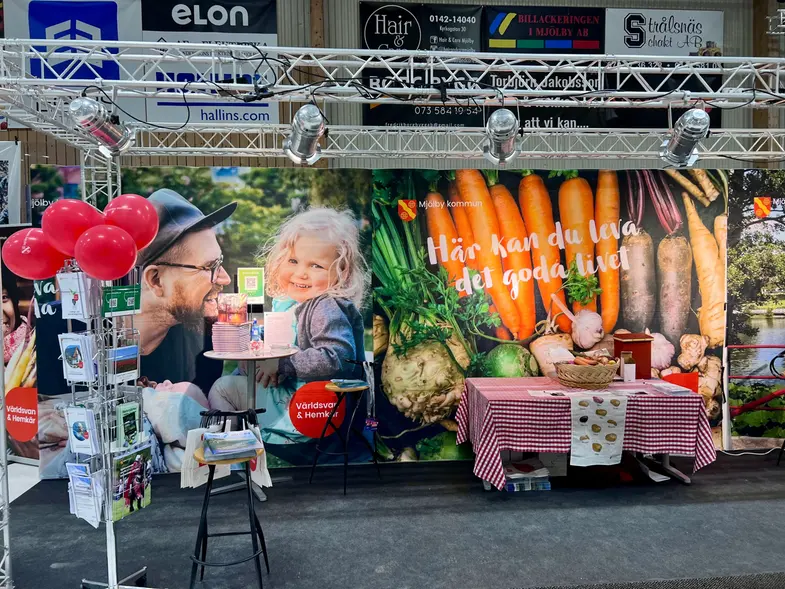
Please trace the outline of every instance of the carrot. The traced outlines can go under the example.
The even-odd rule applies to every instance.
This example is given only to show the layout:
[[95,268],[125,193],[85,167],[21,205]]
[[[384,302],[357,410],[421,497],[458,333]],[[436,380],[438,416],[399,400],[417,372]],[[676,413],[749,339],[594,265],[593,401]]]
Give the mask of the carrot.
[[[581,275],[586,276],[591,274],[587,267],[590,263],[594,267],[594,245],[590,233],[590,223],[593,219],[594,213],[594,199],[590,185],[584,178],[577,177],[564,181],[559,188],[559,208],[562,227],[565,237],[566,266],[570,267],[573,261],[577,262]],[[584,309],[596,312],[596,301],[591,301],[585,306],[575,301],[572,306],[575,314]]]
[[[724,274],[724,251],[721,258],[717,241],[701,220],[693,203],[686,193],[682,193],[686,211],[690,238],[701,297],[701,306],[698,310],[698,321],[701,334],[709,337],[709,347],[715,347],[723,344],[725,329],[725,286],[723,278]],[[723,223],[720,219],[718,232],[724,244],[725,239],[722,227]]]
[[649,234],[640,229],[638,235],[626,235],[622,241],[622,248],[625,248],[628,261],[628,268],[622,269],[621,276],[622,314],[624,325],[633,332],[642,332],[645,328],[650,327],[655,312],[656,302],[655,290],[656,282],[653,241]]
[[503,270],[500,256],[493,251],[493,236],[500,233],[499,225],[494,206],[488,188],[480,171],[471,169],[456,170],[456,181],[461,198],[467,203],[474,203],[473,207],[466,209],[475,241],[479,247],[477,263],[481,273],[488,269],[490,286],[486,284],[486,288],[498,310],[503,323],[509,328],[513,336],[517,338],[520,330],[520,316],[513,300],[503,281]]
[[478,270],[477,260],[472,247],[475,243],[470,223],[459,192],[455,182],[450,182],[448,190],[448,196],[449,202],[453,203],[452,213],[455,226],[465,252],[467,253],[465,263],[471,270]]
[[[528,230],[532,240],[532,257],[534,266],[540,266],[544,275],[537,279],[538,290],[546,310],[551,308],[551,295],[555,295],[566,305],[565,295],[562,289],[562,280],[560,276],[551,276],[550,271],[552,267],[561,263],[559,247],[548,243],[549,236],[556,232],[550,196],[541,177],[534,174],[530,174],[522,179],[519,185],[519,203],[525,225]],[[557,322],[561,330],[566,333],[571,333],[571,321],[565,315],[559,315]]]
[[712,183],[704,169],[690,169],[689,172],[692,177],[697,180],[700,186],[708,200],[713,202],[719,196],[719,192],[715,185]]
[[[504,325],[500,325],[494,329],[494,333],[497,338],[500,339],[509,341],[513,339],[511,333]],[[489,313],[493,315],[494,314],[498,313],[495,305],[491,304],[489,308]]]
[[710,202],[700,189],[686,177],[676,170],[670,169],[663,170],[680,185],[694,198],[700,202],[705,206],[709,206]]
[[[490,188],[490,192],[498,218],[501,232],[500,239],[508,254],[502,260],[505,273],[510,271],[516,276],[512,278],[516,285],[517,296],[513,298],[521,319],[520,329],[518,336],[521,340],[530,337],[534,332],[536,325],[536,311],[535,306],[534,283],[532,275],[532,264],[530,252],[523,250],[523,245],[527,239],[528,234],[517,205],[510,191],[503,184],[495,184]],[[528,270],[528,280],[520,280],[520,270]]]
[[[457,245],[458,235],[442,195],[436,192],[429,192],[426,198],[427,207],[426,212],[428,234],[433,240],[435,246],[439,247],[443,235],[446,241],[446,260],[440,254],[438,258],[440,263],[447,271],[449,283],[452,285],[463,276],[464,266],[461,260],[452,260],[448,253]],[[465,291],[460,291],[460,296],[465,296]]]
[[692,280],[692,251],[686,238],[682,236],[667,236],[660,243],[657,250],[657,265],[659,289],[659,302],[658,313],[661,333],[674,345],[678,346],[682,335],[686,334],[690,311]]
[[[597,260],[602,262],[599,272],[599,283],[601,290],[600,298],[601,314],[605,333],[612,333],[618,319],[620,288],[619,269],[610,267],[611,256],[618,256],[618,239],[610,230],[611,224],[618,224],[620,219],[620,197],[618,179],[616,171],[603,170],[599,172],[595,203],[595,213],[594,217],[597,231],[600,238],[596,246]],[[603,225],[607,225],[607,229],[603,232]]]

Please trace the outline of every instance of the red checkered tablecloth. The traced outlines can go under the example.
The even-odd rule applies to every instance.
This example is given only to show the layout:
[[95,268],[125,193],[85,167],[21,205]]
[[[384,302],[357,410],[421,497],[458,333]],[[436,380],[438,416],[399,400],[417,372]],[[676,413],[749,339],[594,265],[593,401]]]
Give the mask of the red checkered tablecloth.
[[[536,396],[531,391],[561,391],[567,394],[576,392],[548,378],[467,378],[464,393],[457,412],[458,430],[457,443],[471,441],[476,455],[474,473],[500,489],[504,487],[505,479],[500,451],[525,452],[568,453],[571,447],[571,405],[569,397]],[[704,410],[702,397],[695,393],[671,395],[659,391],[647,381],[633,383],[613,383],[609,389],[638,389],[648,394],[628,397],[623,450],[652,454],[667,454],[695,456],[694,472],[714,461],[716,454],[710,426]]]

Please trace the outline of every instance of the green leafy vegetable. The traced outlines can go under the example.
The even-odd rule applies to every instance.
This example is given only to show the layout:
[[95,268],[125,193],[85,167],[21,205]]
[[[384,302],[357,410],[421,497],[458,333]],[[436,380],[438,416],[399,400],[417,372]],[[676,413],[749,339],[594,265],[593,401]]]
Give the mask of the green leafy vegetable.
[[574,260],[570,266],[565,282],[563,286],[571,303],[576,302],[582,305],[587,305],[598,296],[603,291],[599,286],[599,281],[597,275],[582,276],[577,269],[577,264]]
[[575,178],[579,175],[577,170],[550,170],[548,177],[550,179],[559,177],[565,180],[567,180]]

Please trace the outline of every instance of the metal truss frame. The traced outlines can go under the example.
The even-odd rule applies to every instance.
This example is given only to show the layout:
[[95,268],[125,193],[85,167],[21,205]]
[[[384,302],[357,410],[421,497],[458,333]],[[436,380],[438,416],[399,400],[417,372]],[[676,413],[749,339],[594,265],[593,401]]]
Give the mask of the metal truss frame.
[[81,152],[81,177],[82,199],[96,207],[102,206],[121,194],[121,170],[115,158],[107,158],[96,149],[86,149]]
[[781,9],[777,9],[776,14],[767,17],[768,29],[768,35],[785,35],[785,9]]
[[[7,406],[4,394],[0,400],[0,589],[13,589],[10,548],[9,507],[10,503],[9,484],[6,423],[6,412]],[[4,382],[4,369],[0,364],[0,382]],[[0,279],[0,289],[3,287]]]
[[[480,160],[486,135],[483,128],[460,128],[331,126],[322,149],[323,157],[334,158],[459,159]],[[135,145],[124,155],[133,156],[203,156],[274,157],[282,155],[283,142],[290,133],[290,127],[286,125],[239,127],[191,126],[187,130],[164,132],[138,131]],[[626,159],[656,158],[669,132],[656,130],[570,129],[527,130],[521,138],[521,158],[551,158],[578,157]],[[711,134],[702,144],[701,155],[705,158],[732,158],[763,160],[782,157],[785,152],[785,130],[763,130],[721,129]]]
[[[229,44],[27,40],[5,40],[0,49],[0,114],[55,137],[87,153],[85,185],[85,199],[92,202],[118,194],[120,173],[98,153],[96,139],[75,130],[66,110],[71,99],[84,92],[100,95],[99,90],[125,105],[164,95],[190,101],[226,101],[228,96],[256,91],[269,102],[371,103],[458,104],[579,107],[666,108],[704,103],[713,107],[764,108],[785,104],[778,92],[785,84],[785,58],[687,57],[669,63],[658,57],[536,55],[491,53],[369,51],[349,49],[267,48]],[[322,151],[325,158],[396,158],[480,159],[485,135],[483,129],[430,126],[420,127],[371,127],[330,124]],[[135,142],[122,159],[135,156],[207,156],[280,157],[289,126],[190,122],[176,130],[134,121]],[[584,129],[524,129],[521,152],[532,158],[656,158],[668,130]],[[785,151],[785,132],[774,130],[720,129],[702,143],[702,158],[779,159]],[[120,79],[101,79],[101,67],[111,64]],[[375,90],[368,76],[380,73]],[[258,73],[256,86],[248,82]]]
[[[44,97],[68,97],[90,86],[99,87],[116,98],[149,98],[182,92],[187,82],[187,98],[202,101],[226,101],[226,95],[219,94],[231,83],[231,92],[248,93],[261,89],[260,101],[301,102],[316,99],[331,102],[440,104],[528,105],[574,107],[655,107],[684,106],[710,100],[715,107],[746,105],[753,108],[784,104],[785,97],[778,95],[785,82],[785,58],[766,58],[690,56],[669,61],[660,56],[639,56],[481,53],[282,48],[229,44],[55,40],[5,40],[0,51],[0,98],[34,88]],[[104,79],[101,69],[110,64],[119,80]],[[43,77],[32,76],[33,66]],[[257,86],[250,82],[254,76],[259,80]]]

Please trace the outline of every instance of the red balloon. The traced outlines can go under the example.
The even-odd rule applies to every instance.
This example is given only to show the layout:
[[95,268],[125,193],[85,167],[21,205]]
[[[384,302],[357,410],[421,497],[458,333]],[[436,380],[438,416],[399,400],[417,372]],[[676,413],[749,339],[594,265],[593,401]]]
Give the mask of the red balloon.
[[113,199],[104,210],[105,223],[122,228],[130,234],[139,250],[143,249],[151,243],[157,235],[159,223],[159,217],[154,207],[146,198],[133,194],[125,194]]
[[89,229],[83,233],[76,243],[75,256],[80,269],[90,276],[100,280],[116,280],[128,274],[135,265],[137,257],[137,249],[133,239],[124,229],[110,225],[103,224]]
[[39,280],[53,277],[64,265],[67,256],[53,248],[45,237],[41,228],[28,228],[16,232],[9,237],[2,246],[2,257],[5,264],[13,273],[20,277],[32,280]]
[[42,229],[52,247],[72,258],[74,257],[76,242],[85,231],[104,222],[103,214],[97,209],[86,202],[76,199],[61,199],[49,205],[42,216]]

